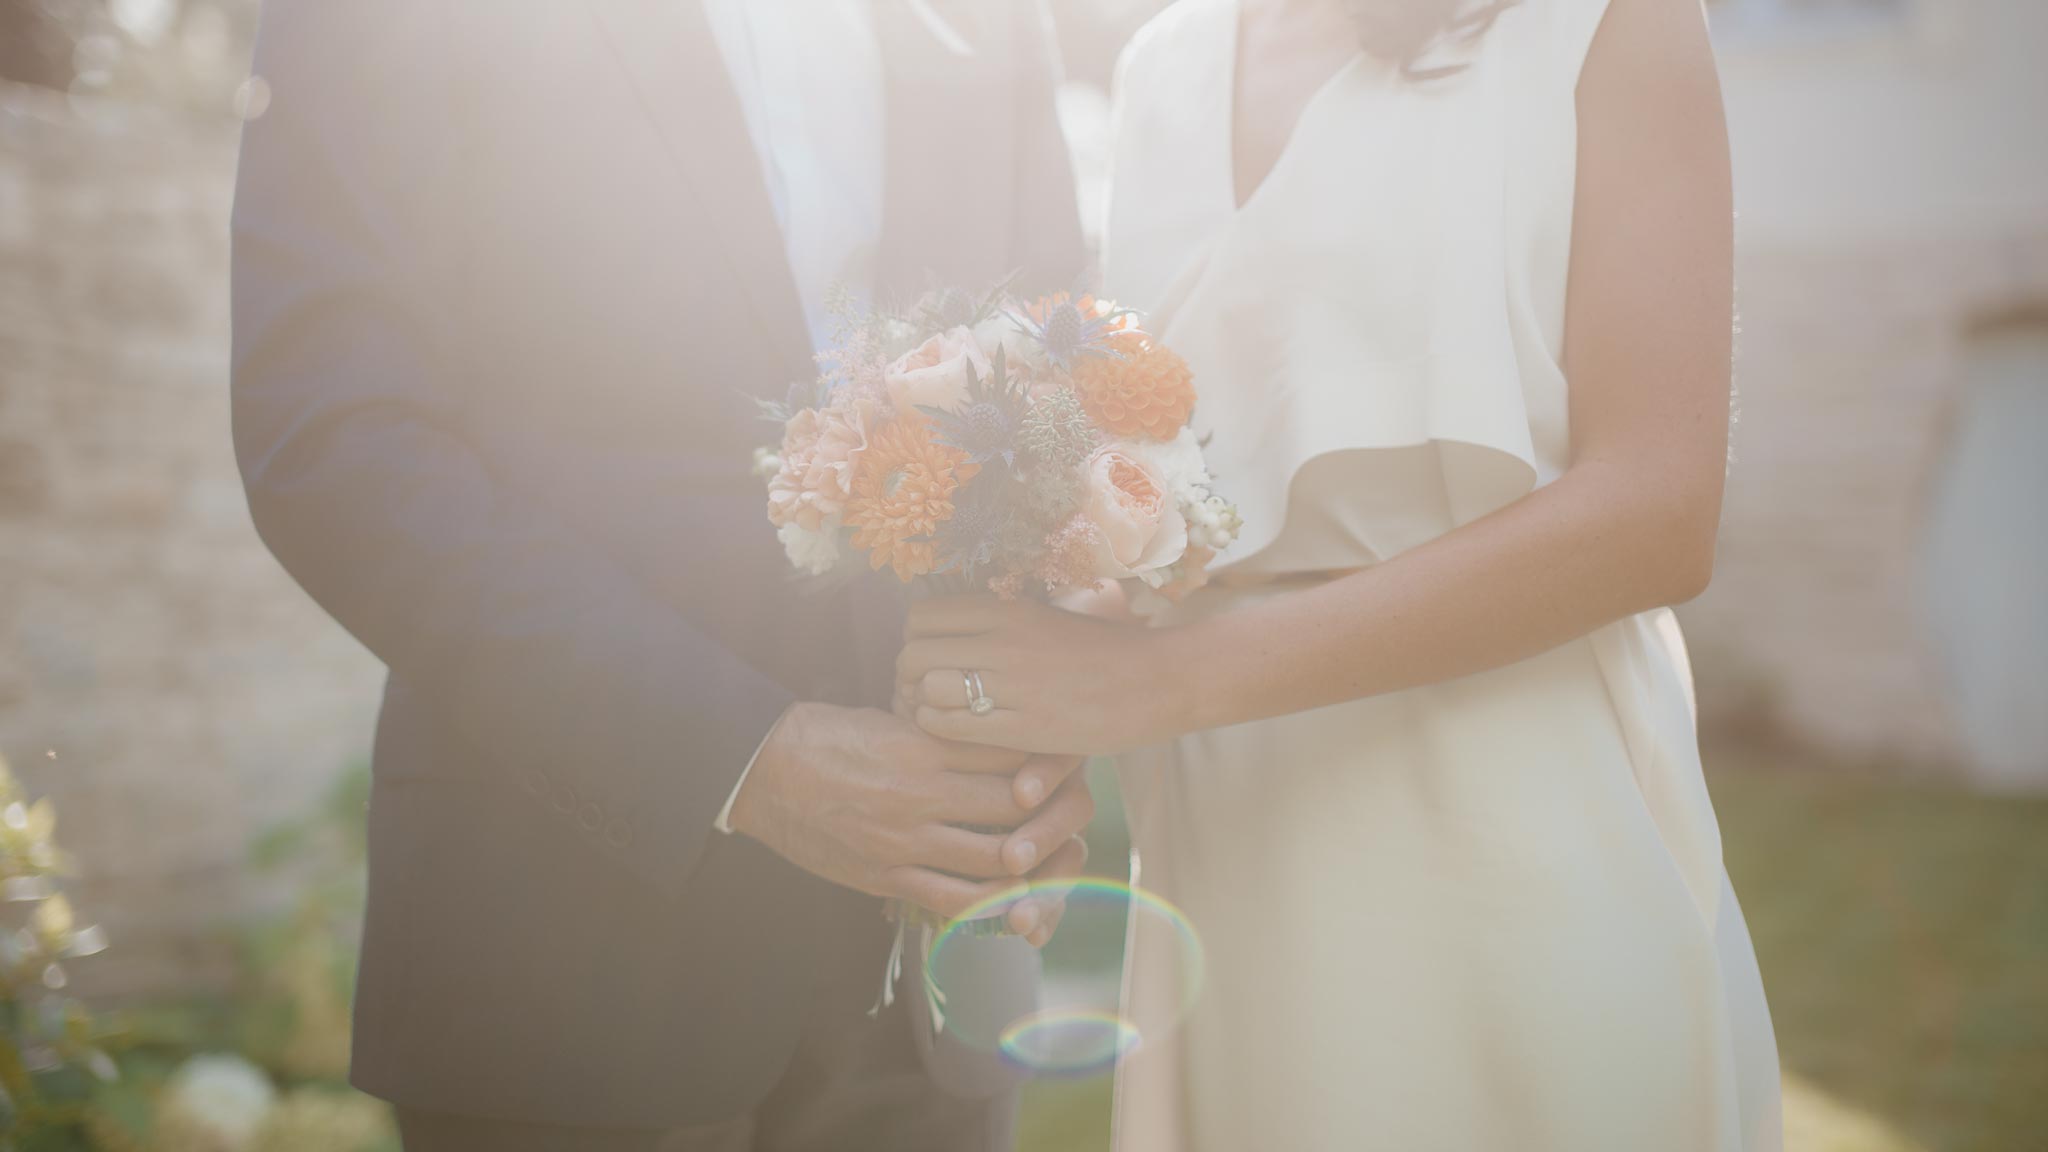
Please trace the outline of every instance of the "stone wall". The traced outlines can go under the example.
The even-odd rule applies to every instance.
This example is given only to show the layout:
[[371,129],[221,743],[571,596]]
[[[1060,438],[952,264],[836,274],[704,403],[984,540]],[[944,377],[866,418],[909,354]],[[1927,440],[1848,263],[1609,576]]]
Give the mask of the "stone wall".
[[[1947,465],[1957,408],[1967,402],[1969,339],[1986,321],[2048,309],[2048,151],[2038,143],[2038,110],[2048,106],[2048,71],[2038,66],[2048,9],[2030,0],[1953,0],[1946,4],[1872,5],[1864,20],[1723,30],[1718,43],[1733,146],[1738,209],[1739,409],[1719,572],[1710,593],[1684,613],[1695,649],[1704,715],[1719,723],[1758,724],[1846,760],[1878,760],[2010,786],[2048,787],[2048,748],[2032,766],[1972,764],[1956,726],[1955,684],[1947,683],[1925,580],[1933,483]],[[2044,494],[2011,487],[1986,519],[2038,524]]]
[[[1750,729],[1797,740],[1840,759],[1883,762],[1912,770],[1969,775],[1939,671],[1923,581],[1932,481],[1949,447],[1947,432],[1964,387],[1962,356],[1973,327],[2048,297],[2048,227],[2009,234],[1803,249],[1772,237],[1752,238],[1741,250],[1737,421],[1717,576],[1707,595],[1681,612],[1693,650],[1703,719],[1710,727]],[[2009,516],[2040,516],[2043,493],[2012,492]]]
[[377,664],[297,589],[260,544],[249,521],[229,442],[227,228],[238,125],[231,121],[74,102],[46,90],[0,86],[0,748],[33,790],[57,799],[61,839],[80,861],[74,895],[84,912],[106,923],[118,945],[80,974],[112,992],[203,985],[226,973],[219,921],[246,910],[256,895],[242,868],[248,843],[265,825],[310,803],[338,769],[365,757],[379,676]]

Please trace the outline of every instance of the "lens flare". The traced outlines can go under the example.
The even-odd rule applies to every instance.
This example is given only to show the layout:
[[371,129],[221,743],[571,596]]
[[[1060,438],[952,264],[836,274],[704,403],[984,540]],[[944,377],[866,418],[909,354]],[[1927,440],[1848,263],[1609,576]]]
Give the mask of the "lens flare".
[[[1200,993],[1204,972],[1202,945],[1193,924],[1182,910],[1146,888],[1092,877],[1065,887],[1066,906],[1057,937],[1047,951],[1048,971],[1035,1006],[1005,1013],[969,1010],[971,1001],[988,994],[970,985],[964,953],[988,943],[971,925],[1001,911],[1024,895],[1021,888],[973,907],[933,937],[925,959],[933,998],[947,1006],[946,1027],[962,1044],[999,1054],[1008,1062],[1042,1076],[1076,1078],[1100,1075],[1143,1046],[1160,1044],[1186,1017]],[[1151,982],[1146,1012],[1127,1014],[1121,1001],[1122,977],[1119,942],[1136,941],[1146,977]]]
[[1023,1017],[1006,1028],[999,1039],[999,1050],[1007,1061],[1046,1077],[1088,1078],[1112,1069],[1119,1060],[1137,1050],[1143,1040],[1136,1025],[1113,1013],[1081,1010],[1046,1010]]

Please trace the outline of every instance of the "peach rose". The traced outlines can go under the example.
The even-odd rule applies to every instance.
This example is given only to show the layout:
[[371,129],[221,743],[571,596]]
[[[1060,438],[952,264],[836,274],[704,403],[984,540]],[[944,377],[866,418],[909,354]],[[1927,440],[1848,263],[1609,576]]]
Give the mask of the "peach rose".
[[1102,577],[1114,579],[1137,577],[1154,586],[1167,580],[1167,570],[1182,558],[1188,547],[1188,530],[1179,503],[1164,477],[1141,455],[1116,444],[1099,449],[1085,465],[1086,489],[1079,515],[1101,534],[1098,553]]
[[950,411],[964,404],[968,394],[968,369],[971,364],[977,376],[987,377],[991,370],[990,362],[970,330],[960,327],[934,336],[893,363],[884,372],[884,383],[891,402],[902,412],[914,412],[920,405]]

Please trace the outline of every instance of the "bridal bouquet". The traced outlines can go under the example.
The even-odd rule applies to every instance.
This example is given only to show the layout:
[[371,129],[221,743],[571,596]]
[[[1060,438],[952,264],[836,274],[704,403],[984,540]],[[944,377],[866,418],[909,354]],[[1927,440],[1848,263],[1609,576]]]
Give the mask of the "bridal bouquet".
[[768,485],[767,513],[795,569],[815,577],[864,565],[935,594],[985,592],[1006,598],[1051,596],[1109,581],[1124,582],[1139,610],[1151,610],[1206,583],[1208,563],[1237,536],[1238,512],[1214,492],[1200,445],[1188,425],[1197,397],[1186,361],[1145,331],[1135,314],[1089,296],[1016,300],[1004,286],[979,296],[955,290],[933,292],[903,314],[860,313],[842,307],[835,346],[819,357],[822,374],[764,409],[782,428],[779,445],[758,450],[755,466]]
[[[763,410],[781,429],[779,444],[756,451],[756,471],[768,484],[767,512],[794,568],[810,577],[886,569],[919,593],[1045,598],[1111,581],[1123,582],[1137,610],[1152,611],[1206,583],[1209,562],[1235,539],[1240,522],[1235,508],[1214,493],[1200,445],[1188,426],[1197,398],[1186,361],[1145,331],[1135,314],[1091,297],[1060,295],[1023,302],[1001,286],[980,296],[957,290],[935,291],[901,314],[859,311],[840,302],[834,346],[819,356],[820,374]],[[892,1002],[902,965],[907,924],[921,924],[928,949],[937,930],[1000,935],[1001,912],[954,927],[892,901],[898,931],[875,1010]],[[943,997],[927,971],[925,989],[934,1026],[944,1026]]]

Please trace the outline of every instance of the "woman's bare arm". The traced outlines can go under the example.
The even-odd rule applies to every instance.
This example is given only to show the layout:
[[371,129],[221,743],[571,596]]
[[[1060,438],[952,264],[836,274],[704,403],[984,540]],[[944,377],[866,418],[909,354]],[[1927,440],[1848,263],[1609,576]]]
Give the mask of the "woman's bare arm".
[[1565,356],[1571,391],[1572,460],[1564,476],[1522,500],[1376,567],[1321,586],[1135,641],[1129,630],[1024,606],[932,606],[917,617],[902,671],[913,685],[929,670],[978,668],[1009,688],[997,717],[972,717],[952,702],[922,710],[921,721],[938,734],[1039,750],[1105,752],[1185,732],[1282,715],[1473,674],[1529,658],[1633,613],[1690,599],[1703,590],[1711,573],[1726,464],[1732,325],[1732,214],[1728,149],[1719,87],[1703,17],[1695,0],[1614,0],[1578,86],[1580,147]]

